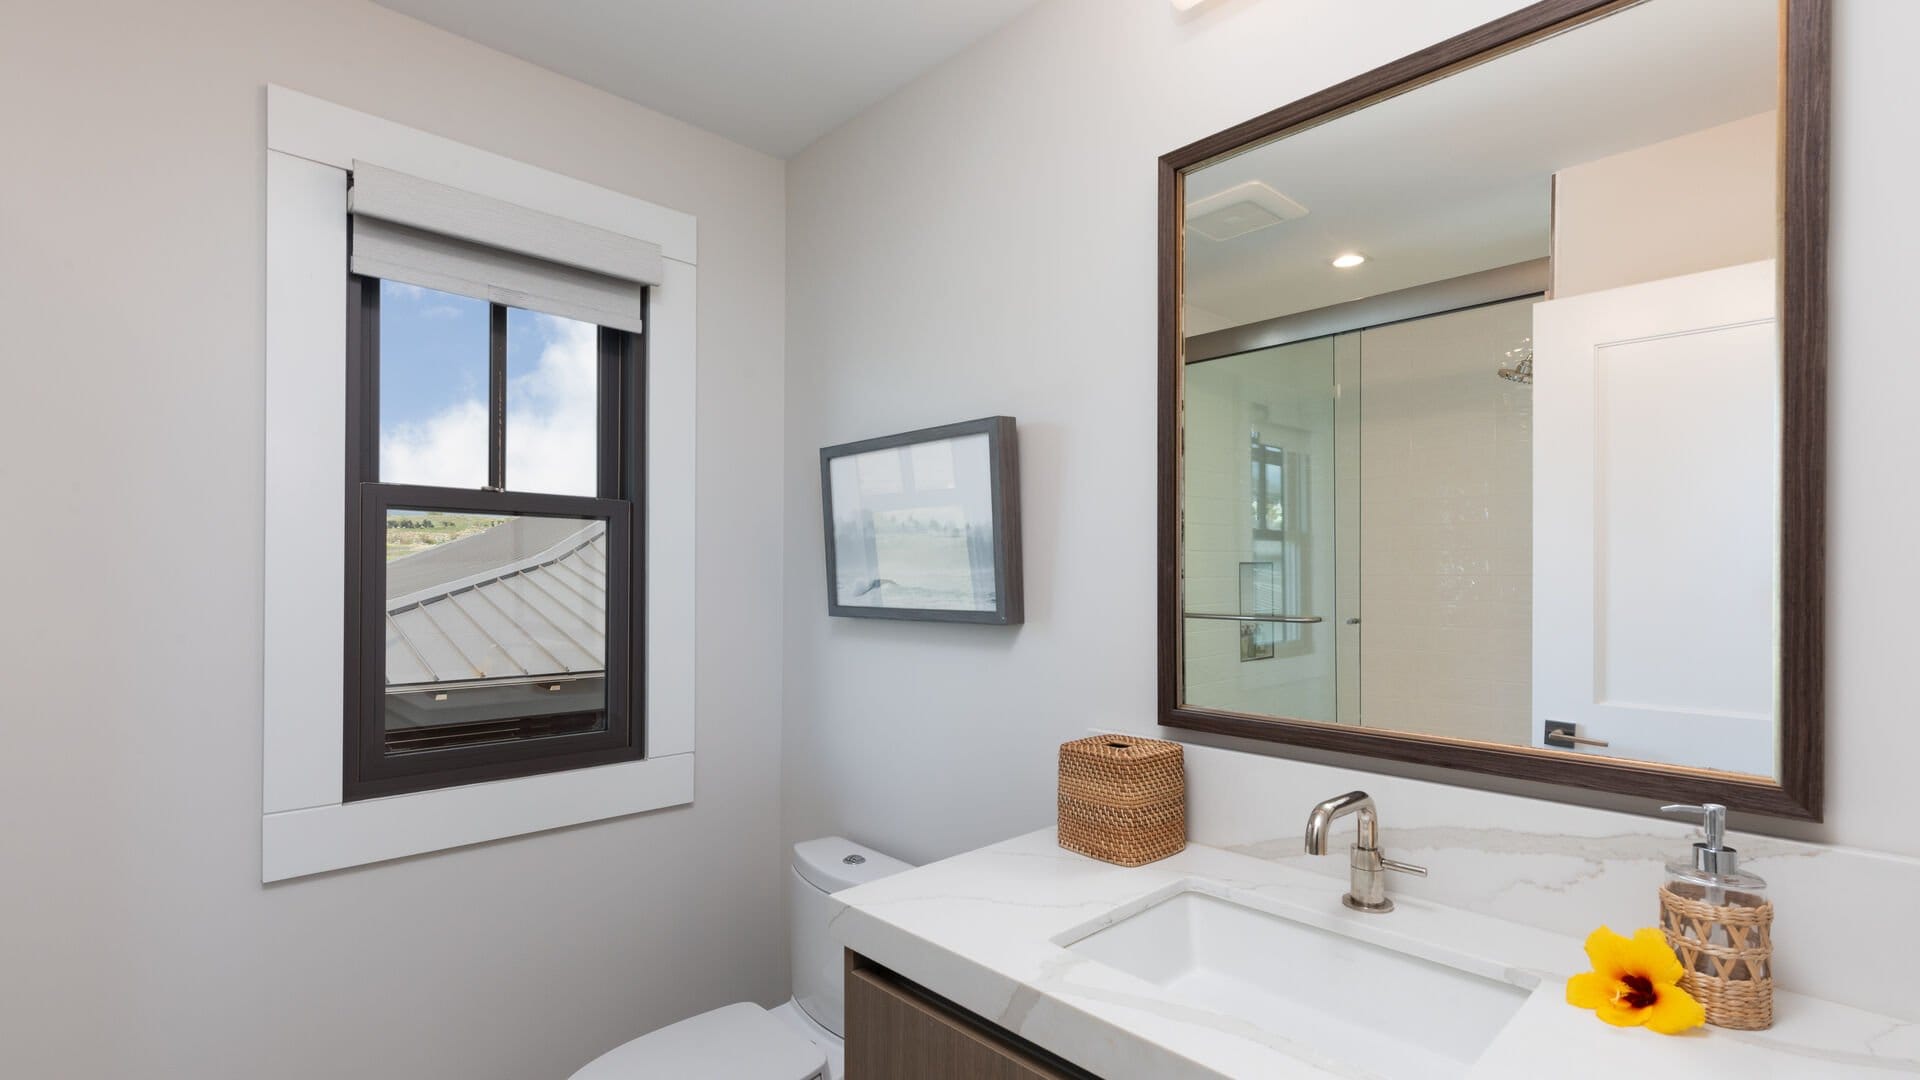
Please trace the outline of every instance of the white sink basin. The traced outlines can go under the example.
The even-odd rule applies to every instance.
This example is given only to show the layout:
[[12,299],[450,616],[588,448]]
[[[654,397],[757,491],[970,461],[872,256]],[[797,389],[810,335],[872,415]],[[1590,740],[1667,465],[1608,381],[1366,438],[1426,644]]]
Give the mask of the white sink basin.
[[1195,1007],[1236,1018],[1314,1050],[1343,1065],[1387,1076],[1463,1077],[1530,995],[1528,990],[1494,979],[1264,912],[1196,891],[1180,891],[1116,923],[1064,944],[1070,951],[1150,982],[1173,998]]

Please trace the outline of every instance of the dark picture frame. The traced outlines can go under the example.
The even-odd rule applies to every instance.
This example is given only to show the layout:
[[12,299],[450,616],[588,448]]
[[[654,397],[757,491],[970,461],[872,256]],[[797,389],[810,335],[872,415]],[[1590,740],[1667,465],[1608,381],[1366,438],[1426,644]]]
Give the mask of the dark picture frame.
[[[1024,620],[1016,420],[1007,416],[995,416],[826,447],[819,451],[828,610],[829,616],[1005,625],[1016,625]],[[915,528],[934,533],[929,540],[950,563],[964,552],[976,606],[911,605],[929,591],[873,573],[862,592],[842,594],[841,554],[855,542],[863,543],[862,566],[876,567],[874,513],[853,506],[853,492],[842,492],[843,504],[837,518],[834,462],[883,451],[953,442],[981,435],[986,436],[986,465],[973,482],[985,481],[986,492],[962,489],[958,471],[945,477],[945,488],[990,507],[990,522],[983,536],[971,519],[963,521],[944,512],[952,507],[926,505],[924,499],[903,498],[906,509],[886,512],[905,515]],[[888,588],[907,593],[899,605],[884,603]],[[979,572],[990,565],[992,577],[983,590]],[[878,602],[851,602],[878,590]]]
[[1498,788],[1496,777],[1677,802],[1717,802],[1745,811],[1817,822],[1822,818],[1824,769],[1825,484],[1827,464],[1828,285],[1827,276],[1832,0],[1781,0],[1781,227],[1779,236],[1782,381],[1778,780],[1750,775],[1386,730],[1374,730],[1190,705],[1184,698],[1181,515],[1182,431],[1185,349],[1183,319],[1185,176],[1196,168],[1280,136],[1319,124],[1444,77],[1452,72],[1632,6],[1640,0],[1544,0],[1165,154],[1158,160],[1158,716],[1163,726],[1348,754],[1371,760],[1458,770],[1457,783]]

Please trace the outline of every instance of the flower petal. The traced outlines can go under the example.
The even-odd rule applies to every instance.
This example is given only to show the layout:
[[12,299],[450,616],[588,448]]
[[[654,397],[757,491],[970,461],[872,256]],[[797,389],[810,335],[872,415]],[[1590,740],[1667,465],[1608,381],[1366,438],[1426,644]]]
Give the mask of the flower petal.
[[1566,999],[1569,1004],[1584,1009],[1596,1009],[1611,1002],[1615,996],[1618,984],[1613,980],[1598,972],[1586,972],[1571,977],[1566,984]]
[[1643,1011],[1646,1015],[1645,1026],[1656,1032],[1669,1035],[1680,1033],[1703,1024],[1705,1020],[1703,1007],[1679,986],[1662,985],[1657,988],[1657,1000],[1653,1006]]
[[1643,928],[1636,931],[1632,939],[1623,948],[1623,961],[1630,973],[1642,975],[1658,987],[1677,984],[1685,973],[1685,969],[1668,943],[1664,934],[1656,928]]
[[1633,971],[1627,964],[1630,941],[1605,926],[1601,926],[1590,934],[1585,943],[1586,952],[1595,972],[1614,980]]

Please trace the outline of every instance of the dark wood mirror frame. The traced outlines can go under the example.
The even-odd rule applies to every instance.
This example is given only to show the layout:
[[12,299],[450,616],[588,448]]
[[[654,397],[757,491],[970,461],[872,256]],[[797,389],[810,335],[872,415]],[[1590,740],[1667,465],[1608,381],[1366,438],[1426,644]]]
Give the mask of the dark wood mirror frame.
[[1780,319],[1783,370],[1779,780],[1707,770],[1399,732],[1379,731],[1188,706],[1182,701],[1181,420],[1184,368],[1183,297],[1184,179],[1186,172],[1258,143],[1345,114],[1642,0],[1545,0],[1166,154],[1159,159],[1158,662],[1159,717],[1162,725],[1555,785],[1677,801],[1716,801],[1737,809],[1789,818],[1821,820],[1823,790],[1823,713],[1824,497],[1826,463],[1827,251],[1831,0],[1782,0],[1782,128]]

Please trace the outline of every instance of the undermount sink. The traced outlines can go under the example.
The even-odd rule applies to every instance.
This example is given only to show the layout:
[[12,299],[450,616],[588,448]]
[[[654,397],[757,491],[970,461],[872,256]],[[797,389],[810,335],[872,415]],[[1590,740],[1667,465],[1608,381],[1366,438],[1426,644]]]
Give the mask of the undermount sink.
[[1072,952],[1154,984],[1174,1000],[1249,1023],[1353,1068],[1390,1076],[1463,1077],[1530,995],[1521,987],[1187,889],[1065,945]]

